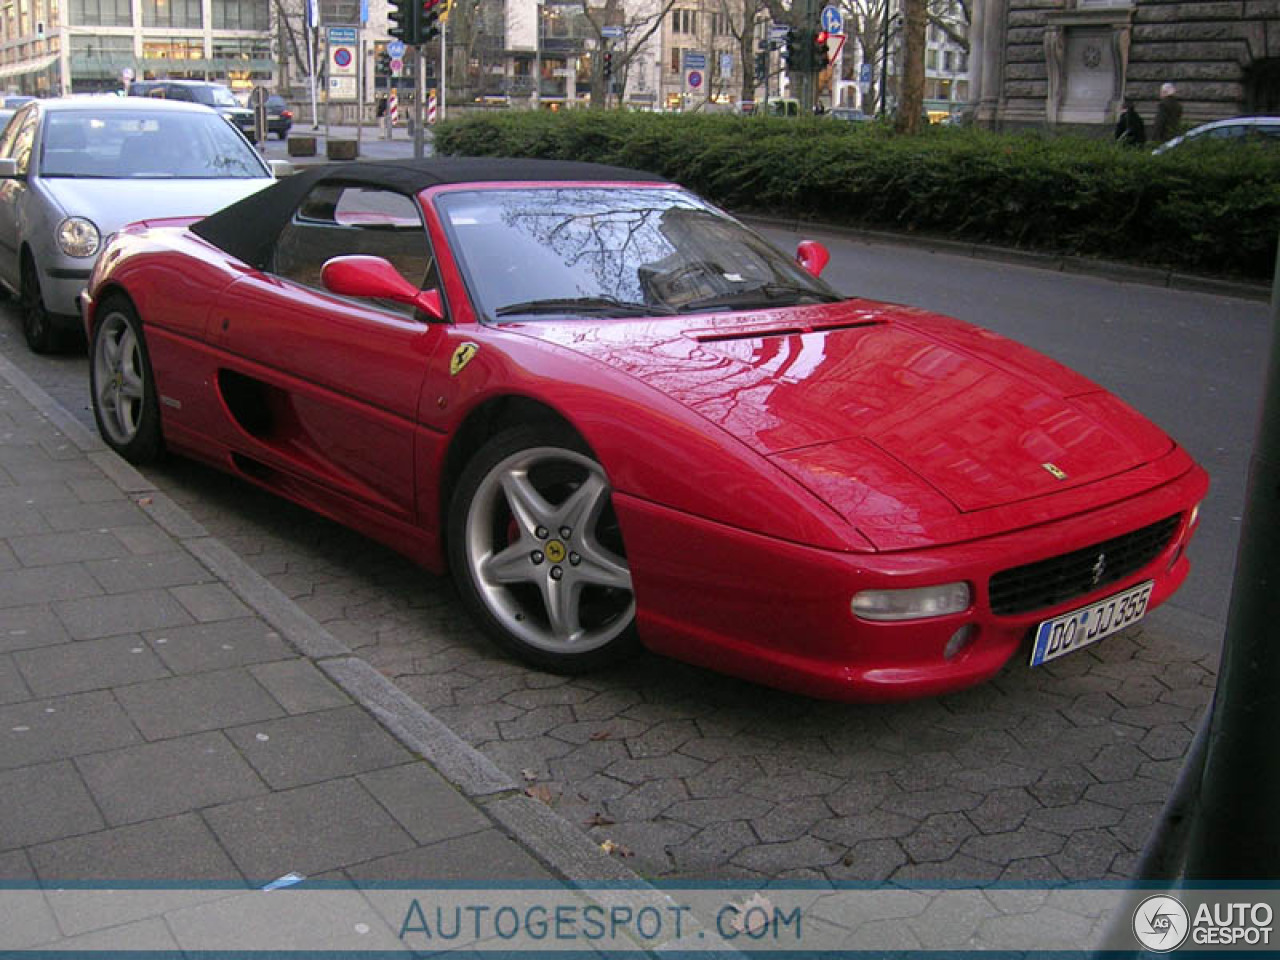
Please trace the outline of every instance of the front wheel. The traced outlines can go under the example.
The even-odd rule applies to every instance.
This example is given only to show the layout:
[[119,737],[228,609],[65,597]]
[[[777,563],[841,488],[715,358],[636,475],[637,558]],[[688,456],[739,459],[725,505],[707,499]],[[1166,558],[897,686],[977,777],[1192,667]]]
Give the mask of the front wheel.
[[571,674],[591,669],[630,651],[635,646],[635,603],[631,578],[606,474],[578,437],[566,429],[547,426],[524,426],[501,432],[486,444],[465,467],[452,499],[448,528],[450,562],[463,599],[475,617],[499,643],[540,668]]
[[100,309],[100,318],[93,331],[90,362],[91,396],[95,418],[101,435],[109,446],[131,463],[144,464],[157,460],[163,449],[159,411],[153,375],[140,320],[131,304],[121,297],[105,300]]
[[39,275],[33,259],[29,254],[23,257],[21,267],[20,306],[24,338],[30,350],[38,354],[56,353],[60,344],[58,333],[44,303],[39,281]]

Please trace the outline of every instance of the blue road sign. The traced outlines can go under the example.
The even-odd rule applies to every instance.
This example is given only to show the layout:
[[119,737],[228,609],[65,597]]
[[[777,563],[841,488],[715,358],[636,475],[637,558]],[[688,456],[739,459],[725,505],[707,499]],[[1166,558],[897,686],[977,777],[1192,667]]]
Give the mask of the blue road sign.
[[688,86],[692,89],[698,89],[702,84],[703,79],[701,71],[696,70],[689,70],[687,77]]
[[397,40],[392,40],[386,46],[386,50],[390,57],[394,59],[402,58],[405,52],[406,48],[405,44],[401,41]]
[[822,28],[829,34],[836,35],[844,35],[843,15],[837,6],[829,4],[823,8],[820,20]]
[[621,39],[624,35],[624,27],[617,25],[601,26],[601,36],[606,39]]
[[348,44],[353,45],[357,42],[357,29],[353,27],[332,26],[328,28],[328,41],[330,45],[344,45]]
[[684,51],[683,65],[685,70],[705,70],[707,63],[705,53],[694,51]]
[[872,77],[872,66],[869,62],[865,62],[860,66],[859,82],[863,84],[870,84]]

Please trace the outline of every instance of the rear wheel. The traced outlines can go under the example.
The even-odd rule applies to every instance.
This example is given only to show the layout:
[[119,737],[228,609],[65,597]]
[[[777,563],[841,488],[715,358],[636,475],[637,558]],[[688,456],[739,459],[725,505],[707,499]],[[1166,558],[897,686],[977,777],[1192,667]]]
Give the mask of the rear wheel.
[[607,662],[635,648],[635,602],[629,570],[605,472],[574,433],[555,426],[525,426],[504,431],[487,443],[465,468],[453,497],[449,520],[449,554],[459,591],[475,617],[497,641],[534,665],[559,672],[582,672]]
[[38,272],[30,254],[25,254],[22,259],[21,274],[20,305],[24,338],[32,351],[38,354],[56,353],[60,343],[60,339],[43,301]]
[[94,329],[90,353],[91,399],[100,434],[109,446],[132,463],[143,464],[156,460],[163,451],[159,412],[153,375],[140,320],[132,305],[124,298],[114,297],[104,302],[99,311],[99,320]]

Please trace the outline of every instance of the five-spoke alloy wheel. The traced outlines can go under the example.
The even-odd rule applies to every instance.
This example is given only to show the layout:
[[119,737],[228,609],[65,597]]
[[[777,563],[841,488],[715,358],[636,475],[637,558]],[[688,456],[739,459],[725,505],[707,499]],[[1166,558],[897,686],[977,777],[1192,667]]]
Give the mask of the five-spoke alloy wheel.
[[541,425],[517,427],[498,434],[475,455],[463,471],[454,494],[449,521],[450,560],[462,597],[485,628],[505,646],[541,668],[574,673],[592,668],[629,650],[634,644],[635,603],[630,574],[605,472],[578,437],[565,428]]
[[92,401],[95,417],[102,437],[115,451],[134,463],[145,463],[156,459],[162,451],[159,413],[152,373],[140,322],[131,304],[119,297],[103,303],[92,338],[90,372]]

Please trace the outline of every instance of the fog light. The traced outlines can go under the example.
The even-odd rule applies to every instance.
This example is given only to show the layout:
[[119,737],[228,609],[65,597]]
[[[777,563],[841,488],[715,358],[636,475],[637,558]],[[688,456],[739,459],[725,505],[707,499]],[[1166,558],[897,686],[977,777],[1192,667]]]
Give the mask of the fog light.
[[853,597],[851,606],[854,614],[863,619],[879,621],[896,621],[927,618],[962,612],[969,607],[971,600],[971,591],[966,581],[936,586],[906,589],[861,591]]
[[970,624],[961,627],[950,637],[944,649],[944,658],[949,661],[953,659],[966,649],[977,636],[977,629],[974,625]]

